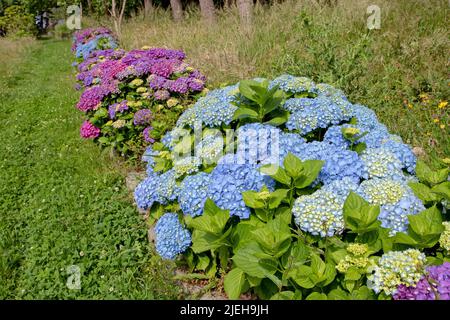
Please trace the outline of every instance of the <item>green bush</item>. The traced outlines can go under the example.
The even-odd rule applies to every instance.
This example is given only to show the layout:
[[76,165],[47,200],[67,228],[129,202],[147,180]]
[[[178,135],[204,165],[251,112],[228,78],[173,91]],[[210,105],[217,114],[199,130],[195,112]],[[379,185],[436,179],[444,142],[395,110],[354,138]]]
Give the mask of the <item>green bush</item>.
[[26,9],[22,6],[17,5],[13,5],[5,9],[4,16],[0,17],[0,30],[3,30],[3,34],[4,33],[11,36],[18,36],[16,37],[24,36],[35,35],[37,31],[33,15],[26,12]]

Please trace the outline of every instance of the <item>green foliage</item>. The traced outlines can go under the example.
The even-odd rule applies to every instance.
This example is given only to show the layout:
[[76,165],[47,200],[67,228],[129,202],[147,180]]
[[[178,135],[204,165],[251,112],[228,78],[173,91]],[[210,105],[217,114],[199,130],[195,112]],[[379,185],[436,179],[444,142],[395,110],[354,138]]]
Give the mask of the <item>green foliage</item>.
[[34,18],[33,14],[26,12],[25,7],[17,5],[13,5],[6,8],[3,16],[0,16],[0,30],[2,30],[7,34],[14,37],[28,36],[35,35],[37,30],[34,22]]
[[450,200],[450,181],[447,180],[450,172],[448,167],[436,170],[432,170],[425,162],[418,160],[416,167],[416,174],[420,181],[421,182],[410,182],[409,185],[417,197],[421,199],[425,204],[430,205],[438,204],[439,205],[444,205],[444,201],[449,204]]
[[310,160],[302,161],[290,153],[288,153],[283,162],[284,168],[274,164],[263,165],[260,170],[261,172],[270,176],[276,181],[283,190],[287,190],[287,203],[291,206],[294,200],[294,196],[311,193],[315,190],[309,186],[316,180],[325,161],[318,160]]
[[280,109],[280,106],[284,100],[285,96],[282,90],[278,90],[277,85],[269,90],[269,80],[264,80],[261,82],[254,80],[243,80],[239,82],[239,89],[240,93],[238,102],[236,104],[239,108],[235,111],[234,120],[238,120],[241,124],[255,122],[269,124],[276,126],[279,126],[283,124],[288,120],[289,114],[287,111]]
[[347,198],[344,204],[343,212],[344,216],[344,220],[347,228],[348,228],[353,232],[360,234],[375,230],[380,227],[381,223],[377,218],[380,212],[379,206],[374,206],[370,205],[361,197],[352,191]]

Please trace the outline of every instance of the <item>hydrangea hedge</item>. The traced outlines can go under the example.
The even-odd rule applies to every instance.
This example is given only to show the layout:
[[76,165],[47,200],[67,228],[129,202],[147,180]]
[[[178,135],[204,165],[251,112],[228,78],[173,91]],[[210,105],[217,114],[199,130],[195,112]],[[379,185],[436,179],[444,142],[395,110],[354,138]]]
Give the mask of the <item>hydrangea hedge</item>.
[[224,277],[224,289],[230,298],[238,298],[242,293],[250,291],[265,299],[449,299],[450,281],[450,229],[447,214],[450,192],[447,168],[433,171],[415,157],[410,147],[379,122],[374,112],[365,106],[349,103],[342,91],[325,84],[317,84],[307,78],[283,75],[273,80],[259,79],[242,81],[238,84],[210,91],[179,117],[175,127],[158,142],[147,148],[143,158],[146,163],[148,176],[135,189],[135,201],[141,209],[149,210],[155,226],[157,252],[164,258],[181,260],[192,271],[203,272],[212,277]]
[[77,89],[83,90],[77,108],[86,114],[86,119],[81,127],[80,132],[81,137],[94,140],[104,146],[112,147],[123,155],[132,156],[142,153],[145,147],[161,137],[163,133],[174,125],[178,115],[202,93],[206,78],[197,70],[188,65],[184,60],[186,55],[181,51],[158,48],[146,48],[128,51],[118,49],[116,40],[110,31],[105,28],[81,30],[75,34],[72,49],[78,59],[74,64],[77,69]]

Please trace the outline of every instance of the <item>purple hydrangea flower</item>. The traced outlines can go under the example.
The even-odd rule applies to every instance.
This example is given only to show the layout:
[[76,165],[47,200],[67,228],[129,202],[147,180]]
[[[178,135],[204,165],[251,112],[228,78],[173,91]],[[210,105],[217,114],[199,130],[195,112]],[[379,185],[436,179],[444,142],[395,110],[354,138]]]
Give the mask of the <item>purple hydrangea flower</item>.
[[168,89],[173,92],[181,94],[186,94],[189,90],[189,78],[183,77],[181,77],[173,81],[171,81]]
[[150,137],[150,132],[154,129],[151,126],[150,127],[146,127],[143,131],[144,140],[147,142],[152,143],[156,142],[155,141],[154,139]]
[[134,125],[138,126],[139,125],[145,125],[150,123],[153,117],[151,110],[147,109],[143,109],[139,110],[135,113],[133,121]]
[[163,89],[161,90],[157,90],[154,94],[154,96],[156,100],[166,100],[170,98],[170,94],[168,90]]
[[98,137],[100,133],[100,129],[93,125],[90,121],[86,120],[87,121],[84,121],[80,129],[80,136],[85,139],[94,138]]
[[410,286],[400,285],[393,297],[396,300],[450,300],[450,262],[445,262],[439,266],[431,266],[427,267],[427,273],[419,281],[415,286]]

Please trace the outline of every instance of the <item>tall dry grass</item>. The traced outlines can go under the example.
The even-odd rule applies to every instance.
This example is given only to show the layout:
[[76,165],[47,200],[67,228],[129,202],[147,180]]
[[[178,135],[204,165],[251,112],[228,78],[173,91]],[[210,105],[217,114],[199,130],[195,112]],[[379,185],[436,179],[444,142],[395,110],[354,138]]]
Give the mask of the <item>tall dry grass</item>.
[[[126,50],[147,45],[180,49],[186,52],[189,61],[207,75],[212,87],[244,78],[262,76],[272,77],[284,73],[311,77],[316,81],[327,82],[343,89],[352,101],[368,105],[375,110],[381,119],[393,131],[398,133],[409,143],[426,148],[429,152],[442,156],[450,156],[448,109],[444,110],[436,108],[439,101],[449,99],[448,71],[449,33],[447,19],[449,12],[448,2],[444,0],[377,0],[376,4],[381,8],[381,29],[369,31],[366,25],[367,17],[366,8],[375,1],[369,0],[338,0],[336,6],[320,6],[316,0],[290,0],[268,7],[256,6],[253,26],[246,29],[240,26],[237,10],[233,9],[218,11],[218,23],[209,27],[203,23],[197,10],[193,9],[186,10],[186,19],[179,23],[173,23],[170,12],[158,9],[148,19],[138,16],[124,22],[121,43]],[[418,95],[427,93],[429,105],[424,105]],[[437,118],[440,123],[433,122]]]

